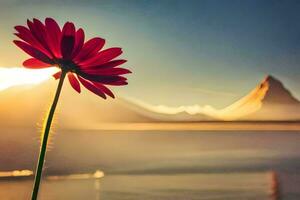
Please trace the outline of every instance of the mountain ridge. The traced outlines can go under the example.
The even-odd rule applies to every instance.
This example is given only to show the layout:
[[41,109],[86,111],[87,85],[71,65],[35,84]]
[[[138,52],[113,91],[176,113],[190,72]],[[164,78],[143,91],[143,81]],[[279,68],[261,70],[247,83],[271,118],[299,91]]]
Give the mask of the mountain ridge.
[[[93,128],[102,123],[127,123],[170,122],[189,122],[212,121],[270,121],[275,120],[277,121],[300,120],[300,103],[284,85],[281,81],[273,76],[268,75],[251,91],[246,95],[230,105],[222,109],[218,110],[208,106],[202,107],[197,105],[191,106],[183,106],[174,108],[160,105],[154,106],[129,99],[123,98],[119,98],[112,100],[103,100],[96,96],[85,91],[82,91],[83,94],[76,94],[68,84],[65,84],[59,104],[63,106],[58,106],[56,117],[59,122],[56,126],[67,128]],[[55,80],[50,80],[38,85],[22,86],[18,86],[2,91],[0,97],[0,126],[36,126],[36,121],[41,125],[52,99],[56,84]]]
[[225,108],[221,110],[221,118],[232,120],[299,120],[300,118],[299,112],[300,108],[300,103],[284,85],[281,81],[273,76],[268,75],[249,93],[237,101]]
[[[266,84],[267,84],[269,88],[267,94],[266,93],[264,100],[263,98],[263,103],[266,102],[270,103],[289,104],[298,104],[300,103],[292,94],[283,84],[283,83],[274,77],[270,75],[268,75],[261,84],[261,88],[262,87]],[[283,91],[285,93],[283,94],[282,94]],[[278,94],[278,93],[282,93],[279,95]],[[273,96],[276,95],[276,97]]]

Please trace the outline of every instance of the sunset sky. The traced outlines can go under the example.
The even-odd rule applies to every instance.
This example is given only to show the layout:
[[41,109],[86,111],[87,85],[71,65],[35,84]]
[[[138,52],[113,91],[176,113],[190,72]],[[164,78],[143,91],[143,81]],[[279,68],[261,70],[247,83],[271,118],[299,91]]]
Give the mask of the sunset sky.
[[11,41],[15,38],[13,34],[15,25],[26,23],[26,19],[35,17],[43,20],[47,16],[57,19],[61,24],[68,20],[85,29],[88,37],[99,36],[106,39],[108,46],[121,46],[124,50],[123,58],[129,59],[127,65],[133,72],[129,79],[129,87],[117,89],[119,96],[136,98],[152,104],[163,104],[173,106],[195,104],[203,105],[207,104],[220,108],[224,107],[246,94],[260,82],[266,74],[272,74],[277,77],[294,93],[296,97],[300,98],[300,17],[300,1],[274,1],[258,0],[241,1],[197,0],[193,1],[159,0],[133,0],[129,1],[115,0],[93,0],[89,1],[79,0],[58,0],[52,1],[30,0],[1,0],[0,7],[0,67],[19,67],[27,55],[15,47]]

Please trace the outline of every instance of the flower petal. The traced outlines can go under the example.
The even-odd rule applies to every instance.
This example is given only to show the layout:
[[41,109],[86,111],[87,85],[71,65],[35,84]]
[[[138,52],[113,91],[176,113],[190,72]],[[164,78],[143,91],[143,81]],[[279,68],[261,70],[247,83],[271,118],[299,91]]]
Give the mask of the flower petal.
[[20,34],[16,35],[26,42],[32,45],[39,45],[41,44],[37,44],[37,40],[33,37],[30,31],[30,30],[23,26],[15,26],[15,28],[14,26],[15,30]]
[[50,18],[46,18],[45,20],[45,24],[47,33],[47,39],[49,46],[49,47],[53,53],[56,58],[60,58],[61,56],[60,46],[61,36],[62,33],[60,28],[56,21],[54,19]]
[[97,69],[95,68],[99,69],[98,68],[104,69],[113,68],[120,65],[125,64],[123,63],[127,62],[127,60],[119,59],[121,60],[115,60],[105,63],[101,65],[95,65],[94,67],[94,65],[83,67],[84,66],[80,66],[81,69]]
[[28,59],[23,62],[23,66],[27,68],[36,69],[43,68],[47,68],[52,66],[51,64],[47,63],[45,63],[35,58],[31,58],[29,59]]
[[24,42],[16,40],[12,41],[20,48],[25,52],[31,56],[37,59],[42,61],[43,62],[51,64],[51,59],[42,52],[39,50],[35,48]]
[[74,90],[75,89],[79,94],[81,91],[80,84],[76,77],[75,78],[74,74],[69,72],[67,75],[68,75],[68,78],[70,83]]
[[16,26],[15,28],[18,33],[15,33],[15,35],[27,43],[31,45],[41,51],[46,55],[49,57],[51,57],[51,53],[44,48],[40,43],[32,34],[30,30],[23,26]]
[[115,48],[110,48],[97,53],[96,55],[87,60],[83,62],[80,62],[80,65],[84,67],[89,66],[96,66],[101,65],[108,62],[122,54],[122,49],[117,47],[113,47]]
[[83,46],[84,42],[85,35],[83,29],[79,28],[81,29],[78,29],[75,35],[75,43],[72,55],[72,57],[74,57],[79,53]]
[[106,85],[119,86],[124,85],[128,85],[128,82],[126,81],[117,81],[115,82],[111,82],[106,84]]
[[61,51],[63,58],[67,59],[71,57],[73,50],[75,42],[75,27],[73,23],[68,22],[64,25],[62,33],[61,46]]
[[56,73],[52,75],[56,80],[60,78],[62,73],[62,71],[58,71],[60,72],[56,72]]
[[82,78],[79,76],[78,77],[79,81],[83,84],[82,85],[92,92],[101,97],[105,99],[106,99],[106,97],[104,93],[91,82]]
[[109,82],[123,81],[128,80],[125,77],[119,76],[100,75],[88,74],[82,72],[78,72],[78,76],[79,75],[84,78],[90,81],[97,82],[105,84],[111,83]]
[[27,22],[29,28],[38,41],[40,41],[43,46],[45,45],[45,29],[44,25],[37,19],[33,19],[33,21],[32,23],[29,19]]
[[105,43],[105,40],[101,38],[92,38],[84,44],[81,50],[77,56],[76,55],[75,60],[78,64],[79,63],[87,59],[88,59],[93,56],[100,50],[101,50]]
[[92,83],[99,89],[109,96],[113,98],[115,98],[115,97],[111,90],[102,84],[94,82]]
[[88,74],[101,75],[110,75],[108,76],[115,75],[121,75],[131,73],[131,71],[127,69],[123,68],[108,68],[104,69],[100,68],[97,68],[93,69],[82,69],[83,72]]
[[33,35],[39,42],[50,54],[48,57],[53,58],[54,55],[53,54],[48,45],[47,39],[47,35],[45,26],[42,22],[37,19],[36,20],[34,17],[33,22],[30,22],[28,19],[28,26],[31,31]]

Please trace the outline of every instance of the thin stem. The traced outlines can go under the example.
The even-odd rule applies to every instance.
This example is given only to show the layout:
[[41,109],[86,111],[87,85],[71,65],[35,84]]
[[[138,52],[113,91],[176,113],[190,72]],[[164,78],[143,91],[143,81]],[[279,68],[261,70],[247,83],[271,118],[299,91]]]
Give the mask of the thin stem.
[[49,112],[45,128],[42,142],[40,150],[39,158],[35,176],[34,186],[31,200],[36,200],[38,195],[39,188],[42,175],[42,171],[45,158],[46,151],[47,147],[47,143],[52,121],[54,114],[58,101],[63,84],[66,73],[67,72],[63,71],[62,72],[59,82],[54,99],[51,107]]

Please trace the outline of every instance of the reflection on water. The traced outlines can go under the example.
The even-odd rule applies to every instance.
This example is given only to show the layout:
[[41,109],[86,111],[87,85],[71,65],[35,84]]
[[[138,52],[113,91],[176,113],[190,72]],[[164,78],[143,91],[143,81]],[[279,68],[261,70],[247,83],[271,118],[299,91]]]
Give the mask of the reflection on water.
[[[103,132],[76,132],[72,131],[56,134],[53,148],[47,153],[46,173],[51,174],[42,183],[40,200],[80,200],[84,199],[99,200],[214,200],[264,200],[268,199],[278,200],[277,196],[281,196],[283,200],[300,200],[300,144],[300,134],[295,132],[182,132]],[[32,182],[28,180],[1,180],[0,185],[0,200],[29,200],[32,186]],[[24,156],[11,160],[5,157],[10,151],[0,151],[0,168],[9,161],[12,170],[18,168],[28,169],[36,163],[27,161],[35,157],[28,150],[32,145],[32,141],[16,147],[19,153],[11,156],[16,157],[21,153],[26,152]],[[98,169],[105,171],[105,176],[99,171],[91,175],[87,172],[94,172]],[[77,148],[84,144],[88,148]],[[59,172],[60,176],[55,176],[55,172]],[[275,171],[276,175],[272,175],[271,171]],[[4,135],[0,136],[0,143]],[[63,174],[74,174],[68,176]]]
[[[233,200],[250,199],[255,199],[266,200],[270,198],[268,173],[233,173],[231,174],[192,174],[170,175],[114,175],[106,176],[101,179],[69,179],[47,180],[43,182],[41,190],[41,200],[66,200],[70,199],[75,200],[89,199],[94,200],[124,200],[128,199],[135,200],[164,200],[185,199],[189,200],[204,199],[229,199]],[[11,200],[29,199],[32,181],[12,181],[0,182],[0,197],[4,197]]]
[[0,178],[11,177],[24,177],[31,176],[33,175],[33,171],[29,170],[14,170],[12,171],[0,171]]
[[47,176],[46,179],[51,180],[63,180],[68,179],[72,180],[77,179],[93,179],[91,178],[98,179],[104,177],[104,172],[100,171],[102,170],[97,170],[96,172],[91,174],[92,173],[76,174],[67,175],[51,176]]
[[95,181],[94,187],[95,185],[96,198],[94,199],[99,200],[100,200],[100,179],[95,179],[95,180],[94,183]]

